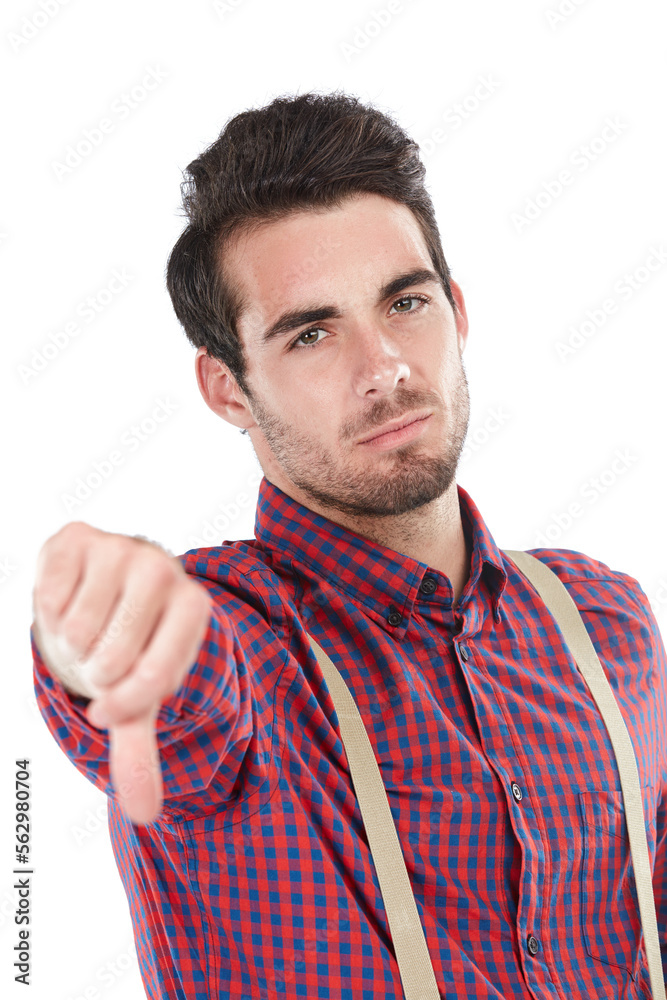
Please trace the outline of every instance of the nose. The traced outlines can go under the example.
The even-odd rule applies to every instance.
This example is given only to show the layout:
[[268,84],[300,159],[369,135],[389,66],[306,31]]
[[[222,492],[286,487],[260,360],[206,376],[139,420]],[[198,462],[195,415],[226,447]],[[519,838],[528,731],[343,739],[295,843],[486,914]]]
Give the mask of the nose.
[[387,395],[392,393],[400,381],[407,382],[410,376],[410,369],[402,354],[395,337],[383,330],[369,327],[355,334],[355,347],[353,365],[353,388],[358,395],[365,396],[371,393],[375,395]]

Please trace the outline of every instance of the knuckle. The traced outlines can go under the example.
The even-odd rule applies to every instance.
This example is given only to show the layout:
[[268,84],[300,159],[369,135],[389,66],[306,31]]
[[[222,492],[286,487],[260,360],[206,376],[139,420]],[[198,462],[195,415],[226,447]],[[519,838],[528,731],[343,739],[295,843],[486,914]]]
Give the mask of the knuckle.
[[169,557],[148,546],[138,543],[142,548],[137,551],[137,558],[147,582],[157,589],[169,588],[175,582],[177,575]]
[[95,530],[86,522],[78,520],[74,520],[66,523],[60,530],[61,532],[66,531],[75,531],[79,532],[82,531]]
[[60,544],[71,544],[76,540],[84,539],[92,533],[98,530],[85,522],[81,521],[71,521],[62,526],[46,543]]
[[69,548],[50,546],[49,548],[48,543],[42,549],[44,557],[43,562],[42,577],[51,578],[56,577],[66,570],[71,561],[71,556]]
[[96,540],[97,544],[101,547],[105,558],[115,563],[123,564],[127,562],[133,551],[132,542],[128,536],[116,533],[106,533],[100,532],[99,536]]
[[88,540],[91,533],[98,531],[84,522],[69,522],[46,540],[39,551],[37,563],[38,570],[37,575],[40,580],[46,579],[50,581],[66,572],[77,559],[77,550],[80,550],[82,542]]

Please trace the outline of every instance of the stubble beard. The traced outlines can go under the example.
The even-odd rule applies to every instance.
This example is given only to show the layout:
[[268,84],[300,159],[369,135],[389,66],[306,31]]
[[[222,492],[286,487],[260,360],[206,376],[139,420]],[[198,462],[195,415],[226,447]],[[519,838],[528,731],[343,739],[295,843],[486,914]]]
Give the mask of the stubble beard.
[[407,387],[392,400],[391,413],[387,407],[378,405],[373,423],[377,426],[395,416],[397,399],[402,412],[433,406],[432,420],[444,419],[443,435],[435,454],[433,443],[427,446],[418,438],[385,452],[373,452],[361,445],[352,446],[360,452],[356,459],[342,460],[314,441],[308,431],[294,426],[278,415],[269,412],[258,397],[252,396],[252,413],[275,459],[291,482],[317,505],[354,518],[378,518],[404,514],[428,504],[450,489],[453,484],[468,428],[470,405],[468,384],[463,362],[461,357],[450,408],[443,413],[441,397],[431,393],[418,393]]

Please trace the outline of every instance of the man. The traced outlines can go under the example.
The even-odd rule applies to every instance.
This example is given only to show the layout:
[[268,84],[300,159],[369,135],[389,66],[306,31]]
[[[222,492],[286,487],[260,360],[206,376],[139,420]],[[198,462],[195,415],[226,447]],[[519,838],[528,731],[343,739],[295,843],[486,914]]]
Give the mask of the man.
[[[464,298],[445,261],[417,147],[393,120],[349,96],[305,94],[238,115],[189,169],[183,192],[189,222],[168,260],[167,282],[176,313],[195,347],[199,390],[215,414],[248,433],[262,469],[254,537],[172,557],[155,546],[72,522],[45,543],[37,570],[33,645],[37,699],[50,731],[79,770],[108,795],[111,841],[130,907],[142,976],[149,998],[261,997],[392,998],[404,996],[383,903],[329,692],[307,635],[329,653],[355,698],[380,768],[441,995],[446,998],[649,997],[649,981],[618,772],[604,723],[553,619],[534,588],[497,546],[473,500],[454,478],[469,422],[469,397],[462,357],[469,333]],[[660,927],[667,920],[666,777],[667,664],[658,626],[639,582],[578,551],[535,549],[573,596],[612,685],[636,749]]]

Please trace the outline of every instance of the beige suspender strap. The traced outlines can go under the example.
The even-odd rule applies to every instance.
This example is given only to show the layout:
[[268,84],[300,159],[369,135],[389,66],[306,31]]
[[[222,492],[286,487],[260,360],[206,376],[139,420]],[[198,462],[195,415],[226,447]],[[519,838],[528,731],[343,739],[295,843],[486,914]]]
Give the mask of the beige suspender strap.
[[338,716],[340,732],[380,886],[406,1000],[439,1000],[440,995],[386,792],[373,749],[355,702],[343,678],[328,656],[309,634],[309,639],[325,678]]
[[[366,729],[347,685],[332,661],[312,637],[307,635],[331,694],[339,721],[340,732],[380,886],[406,1000],[440,1000],[437,983],[382,778]],[[631,740],[610,686],[577,608],[563,584],[550,568],[528,553],[505,549],[506,554],[531,581],[554,617],[603,717],[618,762],[650,977],[653,1000],[666,1000],[651,874],[638,772]]]
[[526,552],[505,549],[506,554],[528,578],[537,590],[559,625],[567,646],[588,686],[606,725],[615,754],[619,771],[642,926],[649,969],[653,1000],[666,1000],[665,988],[650,864],[638,770],[632,742],[613,692],[576,605],[559,577],[543,562]]

